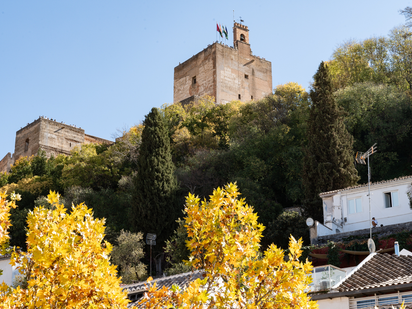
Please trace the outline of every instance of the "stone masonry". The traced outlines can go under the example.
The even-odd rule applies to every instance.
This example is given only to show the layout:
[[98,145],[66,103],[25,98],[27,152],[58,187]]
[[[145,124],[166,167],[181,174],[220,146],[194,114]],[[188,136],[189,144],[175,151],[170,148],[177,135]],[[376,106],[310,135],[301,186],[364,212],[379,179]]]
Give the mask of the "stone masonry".
[[0,172],[6,172],[10,171],[11,165],[21,157],[36,155],[39,149],[45,151],[47,157],[54,156],[61,154],[70,155],[71,150],[78,145],[92,143],[101,143],[112,144],[113,142],[86,134],[83,129],[44,117],[39,117],[38,119],[16,132],[15,148],[13,156],[9,153],[0,161]]
[[178,65],[174,70],[174,102],[188,103],[198,97],[205,95],[209,95],[214,97],[217,104],[223,104],[235,100],[247,101],[254,100],[259,100],[272,93],[272,75],[271,62],[252,54],[249,42],[249,31],[248,27],[235,22],[233,29],[233,48],[216,42],[203,50],[186,61]]

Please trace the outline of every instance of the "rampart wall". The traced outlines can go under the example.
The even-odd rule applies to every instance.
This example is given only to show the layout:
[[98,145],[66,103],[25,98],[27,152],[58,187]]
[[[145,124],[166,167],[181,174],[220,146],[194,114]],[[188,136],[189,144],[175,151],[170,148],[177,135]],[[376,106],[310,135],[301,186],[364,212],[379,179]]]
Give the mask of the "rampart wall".
[[7,153],[5,157],[0,161],[0,172],[9,172],[12,164],[13,163],[12,158],[12,156],[10,152],[8,153]]
[[39,118],[16,132],[15,148],[13,156],[9,153],[0,161],[0,172],[9,171],[12,164],[21,157],[36,155],[40,149],[45,151],[47,157],[54,156],[61,154],[70,155],[72,149],[75,147],[84,143],[100,143],[111,144],[114,142],[87,134],[86,135],[84,130],[75,126],[44,117],[39,117]]

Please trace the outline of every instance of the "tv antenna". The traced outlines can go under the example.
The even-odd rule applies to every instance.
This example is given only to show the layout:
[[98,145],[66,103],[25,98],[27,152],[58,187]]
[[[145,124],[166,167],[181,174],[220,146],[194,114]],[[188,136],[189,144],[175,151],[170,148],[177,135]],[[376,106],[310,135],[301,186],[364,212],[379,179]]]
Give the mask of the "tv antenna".
[[368,173],[368,186],[369,206],[369,213],[370,233],[370,239],[372,239],[372,230],[371,211],[371,204],[370,185],[370,181],[371,175],[370,170],[369,157],[374,153],[377,151],[376,142],[370,149],[363,153],[361,152],[357,152],[355,158],[355,159],[357,163],[365,165],[366,163],[365,159],[367,159]]

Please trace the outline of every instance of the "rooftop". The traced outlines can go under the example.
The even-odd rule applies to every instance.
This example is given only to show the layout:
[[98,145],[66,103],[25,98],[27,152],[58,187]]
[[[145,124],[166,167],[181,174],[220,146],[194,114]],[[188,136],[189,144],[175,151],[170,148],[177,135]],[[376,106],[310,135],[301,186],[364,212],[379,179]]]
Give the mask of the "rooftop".
[[345,292],[392,286],[410,283],[412,283],[412,256],[403,256],[391,255],[386,253],[382,254],[375,253],[371,255],[369,259],[365,260],[362,264],[337,285],[336,288],[339,292]]
[[[349,187],[341,189],[333,190],[325,192],[320,193],[319,195],[320,197],[344,191],[360,188],[369,186],[368,185],[367,183],[365,184],[363,184]],[[412,175],[408,175],[410,176],[407,176],[396,178],[389,180],[380,181],[376,182],[372,182],[371,185],[372,186],[376,185],[385,184],[402,180],[411,179],[412,179]]]
[[[170,288],[174,285],[178,285],[181,289],[185,289],[192,281],[194,281],[199,278],[203,280],[204,272],[202,271],[196,271],[192,272],[184,273],[161,278],[155,279],[149,283],[146,281],[136,283],[123,286],[124,289],[127,290],[128,295],[133,294],[141,294],[148,290],[147,289],[148,285],[151,285],[155,283],[157,288],[160,289],[164,287]],[[141,300],[138,298],[128,297],[134,301],[128,305],[133,308],[135,306],[139,308],[138,303]]]

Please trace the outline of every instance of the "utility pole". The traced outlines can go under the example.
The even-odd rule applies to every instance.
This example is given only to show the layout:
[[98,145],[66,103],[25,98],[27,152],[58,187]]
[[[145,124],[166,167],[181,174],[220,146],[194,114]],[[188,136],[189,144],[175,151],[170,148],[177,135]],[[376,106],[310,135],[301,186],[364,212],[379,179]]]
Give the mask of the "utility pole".
[[377,151],[376,142],[369,150],[364,153],[358,152],[357,153],[355,159],[357,163],[362,164],[366,164],[365,159],[367,159],[368,173],[368,187],[369,207],[369,214],[370,234],[370,239],[368,242],[368,248],[369,246],[370,252],[371,250],[371,245],[369,245],[370,242],[373,242],[372,237],[372,233],[371,204],[370,184],[370,180],[371,176],[370,169],[369,157],[374,153]]

